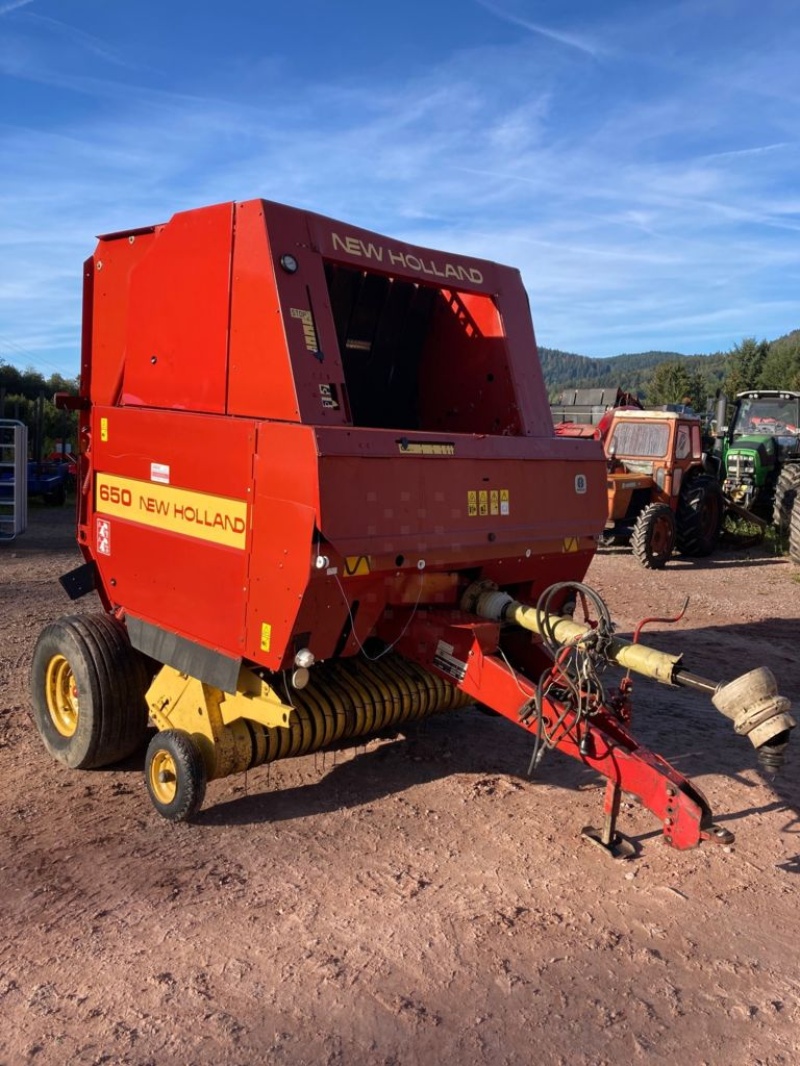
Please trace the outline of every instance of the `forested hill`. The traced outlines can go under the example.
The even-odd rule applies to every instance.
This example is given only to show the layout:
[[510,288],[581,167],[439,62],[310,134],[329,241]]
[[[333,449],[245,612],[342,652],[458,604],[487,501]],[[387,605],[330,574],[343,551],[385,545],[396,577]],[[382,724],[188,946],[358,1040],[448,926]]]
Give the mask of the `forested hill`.
[[581,388],[622,387],[625,391],[645,393],[652,378],[654,369],[661,363],[681,363],[689,373],[699,372],[710,385],[721,385],[725,376],[727,353],[717,353],[710,355],[685,355],[673,352],[653,351],[635,354],[626,354],[605,358],[594,358],[547,348],[539,348],[539,355],[550,398],[557,398],[565,388]]

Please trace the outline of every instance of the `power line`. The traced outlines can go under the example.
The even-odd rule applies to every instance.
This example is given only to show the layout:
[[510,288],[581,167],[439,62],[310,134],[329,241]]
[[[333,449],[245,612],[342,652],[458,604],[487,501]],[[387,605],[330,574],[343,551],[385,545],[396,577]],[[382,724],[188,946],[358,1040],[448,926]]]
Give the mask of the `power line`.
[[16,369],[24,369],[18,365],[27,360],[26,369],[31,366],[35,368],[42,366],[48,367],[60,375],[66,377],[75,376],[64,373],[63,368],[51,362],[36,355],[14,341],[0,335],[0,349],[4,348],[9,350],[10,354],[6,361],[14,365]]

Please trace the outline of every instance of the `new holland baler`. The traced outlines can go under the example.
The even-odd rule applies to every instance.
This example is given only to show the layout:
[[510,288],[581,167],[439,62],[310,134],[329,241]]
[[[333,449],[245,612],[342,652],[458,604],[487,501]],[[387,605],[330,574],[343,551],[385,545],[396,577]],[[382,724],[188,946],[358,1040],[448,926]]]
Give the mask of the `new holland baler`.
[[680,659],[616,637],[604,603],[582,582],[606,519],[606,468],[601,443],[555,437],[526,297],[518,271],[494,263],[416,247],[290,207],[257,199],[182,212],[164,224],[103,236],[84,271],[84,326],[79,398],[81,452],[76,533],[86,563],[62,580],[72,597],[97,589],[104,613],[65,617],[43,630],[34,653],[32,683],[35,718],[49,752],[75,769],[109,764],[135,751],[155,725],[145,761],[145,781],[156,810],[173,821],[191,817],[202,803],[207,781],[277,759],[340,746],[475,702],[516,722],[534,739],[535,754],[557,747],[609,778],[601,843],[614,847],[620,791],[634,793],[661,821],[665,840],[679,848],[731,836],[713,825],[709,804],[688,781],[629,734],[629,677],[612,693],[600,678],[607,663],[707,692],[772,766],[780,761],[793,721],[767,670],[722,687],[684,671]]

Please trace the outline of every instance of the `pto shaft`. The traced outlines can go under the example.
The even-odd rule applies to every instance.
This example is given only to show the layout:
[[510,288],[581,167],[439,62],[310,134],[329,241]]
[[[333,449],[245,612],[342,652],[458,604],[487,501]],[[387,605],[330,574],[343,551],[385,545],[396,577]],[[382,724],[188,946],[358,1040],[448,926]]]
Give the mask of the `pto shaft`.
[[565,616],[548,614],[517,601],[488,582],[478,582],[469,587],[462,600],[462,609],[494,621],[512,623],[541,636],[561,647],[594,644],[596,654],[623,668],[668,685],[686,687],[709,694],[716,709],[734,721],[735,732],[749,737],[765,766],[775,770],[779,764],[791,729],[797,724],[789,713],[791,701],[778,694],[776,680],[767,668],[759,668],[729,683],[723,684],[688,672],[680,667],[682,656],[671,655],[618,637],[607,631],[598,641],[599,630]]

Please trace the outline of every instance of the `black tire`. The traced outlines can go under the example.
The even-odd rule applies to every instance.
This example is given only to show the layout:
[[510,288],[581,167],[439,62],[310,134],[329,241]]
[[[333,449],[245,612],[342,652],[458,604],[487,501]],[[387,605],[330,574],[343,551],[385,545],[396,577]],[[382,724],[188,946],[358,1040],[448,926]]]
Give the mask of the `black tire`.
[[675,516],[668,504],[652,503],[643,509],[635,523],[630,541],[633,554],[646,569],[662,569],[671,557],[675,546],[676,532]]
[[724,505],[721,487],[713,477],[707,474],[697,474],[685,483],[681,491],[676,517],[677,529],[677,548],[683,555],[698,557],[710,555],[718,541],[724,510]]
[[783,467],[776,482],[773,512],[773,524],[781,534],[785,535],[789,532],[796,499],[800,490],[800,464],[792,464]]
[[207,774],[201,752],[189,734],[181,730],[166,730],[156,734],[149,743],[145,763],[145,782],[149,796],[157,812],[170,821],[179,822],[188,820],[199,810],[205,797]]
[[87,769],[115,763],[133,753],[145,740],[149,716],[145,700],[149,677],[144,658],[131,647],[124,625],[112,616],[97,614],[65,617],[47,626],[40,635],[34,651],[31,675],[31,691],[35,723],[50,754],[72,768]]
[[789,528],[789,553],[791,561],[800,565],[800,507],[796,506],[792,511]]

